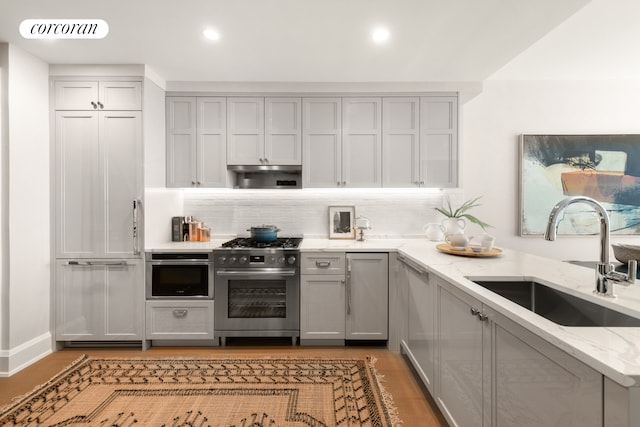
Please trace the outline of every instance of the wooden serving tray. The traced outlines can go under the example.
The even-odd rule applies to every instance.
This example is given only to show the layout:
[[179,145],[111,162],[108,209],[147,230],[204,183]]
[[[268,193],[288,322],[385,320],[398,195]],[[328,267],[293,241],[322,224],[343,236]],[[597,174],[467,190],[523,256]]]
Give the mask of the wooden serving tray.
[[435,247],[441,252],[454,255],[470,257],[492,257],[500,255],[502,252],[502,250],[494,247],[490,250],[486,251],[475,252],[471,250],[472,249],[466,246],[464,250],[460,249],[455,249],[449,244],[439,244]]

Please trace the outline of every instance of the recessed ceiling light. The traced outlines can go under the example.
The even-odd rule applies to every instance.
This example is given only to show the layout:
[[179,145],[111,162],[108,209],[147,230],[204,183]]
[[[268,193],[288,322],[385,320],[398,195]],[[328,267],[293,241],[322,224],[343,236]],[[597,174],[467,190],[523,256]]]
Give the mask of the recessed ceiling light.
[[383,43],[389,40],[390,36],[390,33],[388,29],[383,27],[379,27],[375,29],[374,29],[372,33],[372,38],[375,43]]
[[203,33],[204,37],[210,40],[215,41],[219,40],[220,38],[220,34],[217,30],[213,29],[210,28],[203,31]]

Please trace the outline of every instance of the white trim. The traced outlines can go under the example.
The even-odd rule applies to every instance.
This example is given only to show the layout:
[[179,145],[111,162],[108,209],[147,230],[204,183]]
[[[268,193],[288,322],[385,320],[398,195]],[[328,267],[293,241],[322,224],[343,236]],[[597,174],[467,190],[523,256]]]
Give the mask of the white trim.
[[53,352],[52,345],[52,335],[48,332],[9,350],[0,350],[0,378],[9,377],[45,357]]

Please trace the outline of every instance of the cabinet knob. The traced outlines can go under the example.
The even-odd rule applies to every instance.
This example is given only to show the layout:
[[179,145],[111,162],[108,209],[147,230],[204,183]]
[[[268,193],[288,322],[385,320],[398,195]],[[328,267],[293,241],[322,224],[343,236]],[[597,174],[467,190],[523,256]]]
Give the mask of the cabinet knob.
[[478,316],[480,312],[479,309],[475,308],[471,307],[473,308],[470,308],[470,311],[471,315],[476,316]]
[[486,321],[488,320],[488,316],[486,314],[480,313],[478,315],[479,320],[482,321]]
[[195,181],[191,181],[191,184],[194,185],[197,183]]
[[342,185],[343,187],[346,186],[347,182],[346,184],[346,181],[342,181]]
[[104,105],[100,102],[98,102],[98,105],[100,109],[104,109]]
[[91,101],[91,104],[94,109],[97,109],[97,104],[95,102]]
[[420,185],[424,185],[426,183],[424,181],[420,181]]

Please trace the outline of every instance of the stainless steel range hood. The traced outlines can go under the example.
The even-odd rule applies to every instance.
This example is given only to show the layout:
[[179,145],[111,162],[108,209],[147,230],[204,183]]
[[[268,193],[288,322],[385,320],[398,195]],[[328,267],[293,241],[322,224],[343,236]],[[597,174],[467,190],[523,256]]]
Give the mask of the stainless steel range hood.
[[234,180],[234,188],[245,189],[297,189],[302,188],[302,167],[299,165],[234,165],[228,166],[228,170],[233,172]]

